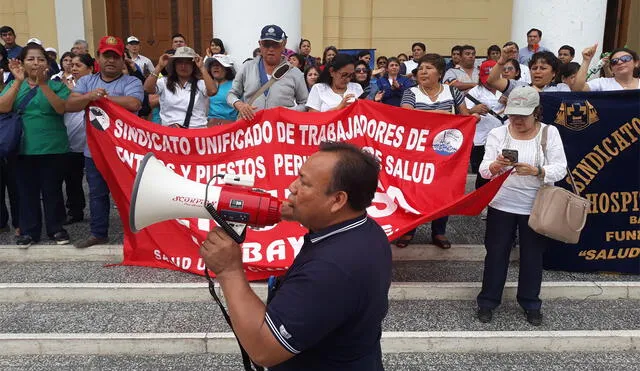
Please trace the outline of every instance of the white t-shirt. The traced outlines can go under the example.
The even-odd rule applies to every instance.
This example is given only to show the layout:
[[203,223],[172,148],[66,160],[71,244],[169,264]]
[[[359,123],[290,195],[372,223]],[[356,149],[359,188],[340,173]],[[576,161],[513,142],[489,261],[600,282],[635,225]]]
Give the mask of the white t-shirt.
[[[166,76],[157,80],[156,85],[156,92],[159,96],[160,110],[160,117],[163,126],[168,126],[176,123],[182,125],[186,116],[190,98],[191,84],[189,83],[183,88],[177,83],[175,87],[175,93],[171,93],[166,86]],[[190,121],[189,128],[206,128],[207,122],[207,111],[209,103],[209,98],[207,95],[204,80],[199,80],[197,84],[198,91],[196,92],[194,104]]]
[[518,151],[518,162],[525,163],[535,166],[543,166],[545,173],[544,181],[535,176],[527,176],[519,175],[514,172],[509,175],[489,205],[498,210],[520,215],[530,215],[537,192],[543,183],[552,183],[562,180],[566,174],[567,161],[559,132],[554,126],[548,126],[546,152],[542,152],[541,141],[542,128],[548,125],[542,124],[538,133],[533,139],[525,140],[514,139],[509,132],[510,125],[505,125],[492,129],[489,133],[485,146],[485,155],[479,168],[479,172],[483,178],[488,179],[492,177],[489,168],[490,164],[502,153],[502,149],[514,149]]
[[[502,92],[496,90],[495,94],[481,85],[479,85],[467,91],[467,96],[471,96],[475,98],[497,113],[503,111],[505,107],[499,100],[502,95]],[[502,122],[492,115],[488,113],[479,117],[481,117],[480,121],[476,124],[476,129],[473,142],[475,146],[481,146],[485,144],[487,139],[488,133],[494,128],[501,126]],[[467,108],[471,108],[477,105],[468,99],[465,99]]]
[[406,68],[406,73],[407,75],[412,73],[412,71],[418,67],[418,63],[413,60],[414,59],[410,59],[404,62],[403,62]]
[[530,70],[528,66],[523,64],[520,64],[521,74],[520,81],[523,81],[529,84],[532,82],[531,77]]
[[[154,71],[155,67],[150,59],[142,55],[138,55],[137,58],[133,59],[133,60],[140,69],[143,74],[146,72],[149,73]],[[145,68],[146,66],[146,70],[145,72]]]
[[360,84],[349,82],[345,92],[343,95],[338,94],[333,91],[330,86],[325,83],[318,83],[313,85],[310,92],[306,103],[306,107],[322,112],[327,111],[336,107],[339,105],[345,95],[350,94],[354,94],[356,100],[364,92]]
[[[608,91],[625,90],[625,88],[620,85],[614,78],[597,78],[587,82],[591,91]],[[640,78],[638,81],[638,85],[635,89],[640,89]]]

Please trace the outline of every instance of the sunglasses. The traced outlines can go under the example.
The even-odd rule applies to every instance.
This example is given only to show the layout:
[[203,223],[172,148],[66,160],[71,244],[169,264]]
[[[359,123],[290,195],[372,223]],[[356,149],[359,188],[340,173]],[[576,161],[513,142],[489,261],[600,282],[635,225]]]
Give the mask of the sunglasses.
[[515,69],[515,67],[511,66],[507,66],[509,67],[505,67],[504,66],[503,71],[509,72],[510,71],[514,71]]
[[355,72],[358,73],[366,73],[367,71],[367,70],[363,68],[362,68],[355,69]]
[[352,73],[346,72],[342,72],[344,73],[340,73],[340,78],[344,79],[348,79],[352,78],[354,74]]
[[610,60],[610,64],[613,66],[614,66],[621,63],[625,63],[630,61],[634,59],[633,58],[631,55],[624,55],[618,58],[614,58]]

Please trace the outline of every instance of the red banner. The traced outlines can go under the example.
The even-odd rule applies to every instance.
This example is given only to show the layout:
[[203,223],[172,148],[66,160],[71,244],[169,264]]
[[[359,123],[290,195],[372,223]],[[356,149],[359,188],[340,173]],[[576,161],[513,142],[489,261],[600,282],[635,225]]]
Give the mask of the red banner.
[[[343,110],[320,113],[302,113],[282,108],[260,111],[252,122],[243,121],[207,129],[189,130],[164,127],[142,119],[103,98],[88,108],[87,136],[93,159],[108,184],[121,216],[124,229],[124,264],[160,267],[203,274],[204,265],[198,254],[199,245],[216,223],[207,219],[179,219],[154,224],[135,234],[129,230],[129,209],[133,184],[139,164],[145,154],[151,152],[169,168],[179,175],[202,184],[219,173],[254,174],[256,187],[266,190],[281,200],[288,196],[288,186],[297,176],[297,171],[308,156],[316,152],[321,141],[347,141],[373,153],[381,162],[378,191],[368,212],[383,228],[391,240],[420,224],[445,215],[476,215],[489,203],[506,177],[501,177],[465,197],[464,192],[469,159],[475,127],[475,118],[403,109],[361,100]],[[243,248],[243,259],[248,278],[253,281],[284,273],[301,247],[306,229],[294,222],[282,222],[274,226],[259,230],[249,230]],[[162,188],[163,180],[157,179],[157,186]]]

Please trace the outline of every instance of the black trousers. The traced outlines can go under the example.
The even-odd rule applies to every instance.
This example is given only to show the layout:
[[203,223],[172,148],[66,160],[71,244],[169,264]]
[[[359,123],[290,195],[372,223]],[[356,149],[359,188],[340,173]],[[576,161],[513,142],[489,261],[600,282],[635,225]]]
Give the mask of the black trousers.
[[489,182],[491,180],[482,178],[479,173],[479,167],[483,159],[485,152],[485,146],[475,146],[475,144],[472,148],[470,158],[471,169],[473,174],[476,174],[475,189],[479,188],[483,185]]
[[17,162],[17,182],[19,193],[19,208],[21,235],[28,235],[36,242],[40,240],[42,224],[41,194],[47,235],[50,237],[61,231],[65,216],[64,204],[62,192],[62,182],[64,173],[66,154],[50,154],[48,155],[19,155]]
[[[3,228],[7,226],[9,220],[9,216],[11,216],[11,223],[14,229],[19,227],[19,216],[18,195],[16,179],[16,170],[17,156],[10,156],[12,157],[0,158],[0,228]],[[9,199],[9,212],[6,205],[6,196],[7,192]]]
[[67,162],[64,177],[65,192],[67,197],[65,205],[67,209],[67,215],[75,219],[84,219],[84,209],[86,204],[83,186],[84,168],[84,154],[81,152],[69,152],[67,155]]
[[478,307],[492,309],[500,305],[509,265],[509,257],[517,229],[520,237],[520,261],[517,294],[517,300],[521,307],[526,310],[541,309],[541,301],[539,297],[542,279],[543,254],[548,242],[547,238],[533,231],[528,225],[529,216],[509,213],[489,207],[488,211],[485,238],[485,245],[487,252],[485,259],[484,266],[482,289],[477,298]]

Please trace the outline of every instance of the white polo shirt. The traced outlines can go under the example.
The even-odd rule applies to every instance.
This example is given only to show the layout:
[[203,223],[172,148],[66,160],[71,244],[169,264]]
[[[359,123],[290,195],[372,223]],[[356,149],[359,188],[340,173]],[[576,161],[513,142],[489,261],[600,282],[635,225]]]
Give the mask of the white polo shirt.
[[[171,93],[166,86],[166,77],[162,77],[156,81],[156,92],[159,96],[160,110],[160,118],[163,126],[168,126],[176,123],[182,125],[186,116],[187,109],[189,104],[191,88],[190,82],[183,88],[177,83],[175,87],[175,93]],[[206,89],[204,80],[199,80],[197,84],[197,89],[192,114],[190,121],[189,128],[206,128],[207,122],[207,111],[209,103],[209,98],[206,93]]]

